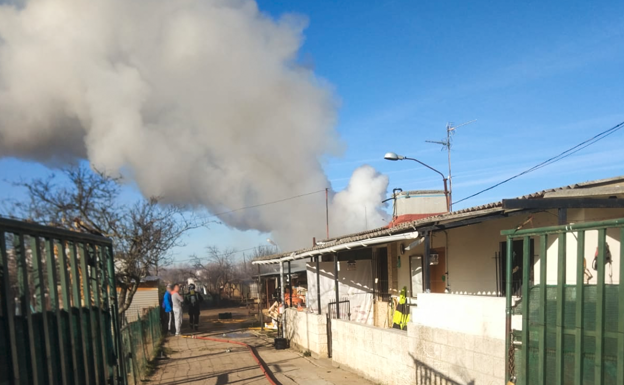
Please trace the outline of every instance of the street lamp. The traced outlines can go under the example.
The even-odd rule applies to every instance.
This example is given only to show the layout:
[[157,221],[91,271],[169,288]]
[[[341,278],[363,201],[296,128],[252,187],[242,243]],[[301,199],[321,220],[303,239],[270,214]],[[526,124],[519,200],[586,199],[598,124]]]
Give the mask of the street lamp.
[[450,196],[447,185],[448,178],[444,176],[441,172],[426,164],[416,159],[403,156],[397,154],[393,152],[389,152],[385,154],[384,159],[392,161],[403,160],[411,160],[416,162],[422,165],[439,174],[443,178],[444,188],[444,192],[446,197],[447,205],[447,209],[450,213]]
[[274,241],[272,239],[268,238],[267,241],[270,244],[274,246],[280,251],[281,251],[281,249],[279,245]]

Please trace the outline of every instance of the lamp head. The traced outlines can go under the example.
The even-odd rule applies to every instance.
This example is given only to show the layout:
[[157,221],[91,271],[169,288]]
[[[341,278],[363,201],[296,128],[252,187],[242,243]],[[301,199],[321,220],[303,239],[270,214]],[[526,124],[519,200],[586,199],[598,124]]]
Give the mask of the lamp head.
[[397,154],[393,152],[389,152],[385,154],[384,159],[392,161],[402,160],[406,157]]
[[278,246],[277,245],[273,240],[269,238],[268,240],[267,238],[267,242],[274,246]]

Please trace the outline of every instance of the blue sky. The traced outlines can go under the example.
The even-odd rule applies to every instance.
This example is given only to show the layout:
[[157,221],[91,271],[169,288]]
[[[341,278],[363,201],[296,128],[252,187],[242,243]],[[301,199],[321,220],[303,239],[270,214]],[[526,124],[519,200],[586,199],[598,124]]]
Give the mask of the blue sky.
[[[458,123],[478,119],[476,123],[458,129],[453,148],[454,201],[460,199],[544,160],[624,120],[624,1],[589,2],[561,1],[542,2],[458,1],[393,1],[259,0],[259,8],[276,19],[285,13],[296,13],[309,19],[299,61],[313,67],[317,75],[332,84],[340,102],[338,131],[347,148],[343,157],[325,159],[325,168],[335,190],[344,189],[353,170],[363,164],[369,164],[390,177],[390,188],[417,189],[441,188],[442,183],[436,174],[412,162],[387,162],[382,159],[385,152],[392,151],[417,158],[446,173],[446,153],[424,140],[442,140],[447,121]],[[457,209],[562,185],[624,174],[624,130],[571,157],[457,205]],[[266,234],[236,231],[214,224],[209,230],[197,230],[187,237],[188,246],[176,251],[176,258],[183,261],[192,252],[200,254],[207,244],[244,249],[266,243]],[[10,159],[0,160],[0,198],[19,198],[21,193],[6,182],[48,172],[44,166]],[[125,194],[130,198],[136,193],[129,187]]]

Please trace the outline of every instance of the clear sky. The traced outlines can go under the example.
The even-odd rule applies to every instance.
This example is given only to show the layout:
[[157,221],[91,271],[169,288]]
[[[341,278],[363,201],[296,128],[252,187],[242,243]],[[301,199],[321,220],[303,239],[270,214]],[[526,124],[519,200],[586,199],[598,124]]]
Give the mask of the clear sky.
[[[453,160],[454,200],[458,200],[542,161],[624,120],[624,1],[535,1],[513,2],[491,1],[395,1],[258,0],[260,9],[276,19],[285,13],[296,13],[309,19],[299,61],[313,67],[316,74],[332,84],[340,101],[338,131],[347,147],[343,157],[326,159],[325,169],[336,191],[345,187],[353,170],[363,164],[369,164],[390,177],[390,188],[417,189],[442,188],[442,182],[437,175],[413,162],[389,162],[383,160],[384,152],[391,151],[417,158],[446,173],[446,155],[438,146],[424,141],[443,139],[447,122],[461,123],[477,118],[477,122],[458,129],[453,142]],[[547,188],[624,174],[623,130],[573,156],[457,205],[456,209],[520,195]],[[207,244],[244,249],[266,243],[267,234],[236,231],[214,224],[209,230],[197,230],[187,237],[188,246],[175,252],[179,261],[193,252],[200,254]],[[0,198],[19,198],[20,192],[6,182],[47,173],[44,166],[4,158],[0,163]],[[131,198],[135,193],[129,186],[125,194]]]

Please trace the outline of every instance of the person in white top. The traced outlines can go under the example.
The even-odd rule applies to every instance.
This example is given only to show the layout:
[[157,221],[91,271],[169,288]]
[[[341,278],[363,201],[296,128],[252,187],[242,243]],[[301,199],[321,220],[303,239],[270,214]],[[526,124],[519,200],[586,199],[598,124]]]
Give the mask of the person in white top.
[[183,297],[179,293],[180,288],[179,284],[175,284],[171,293],[172,306],[174,315],[176,334],[176,336],[179,336],[181,331],[182,321],[183,312],[182,307],[184,301]]

